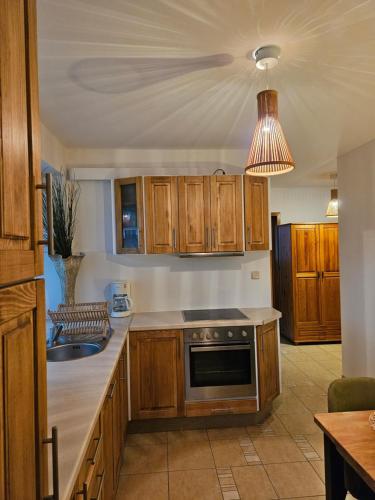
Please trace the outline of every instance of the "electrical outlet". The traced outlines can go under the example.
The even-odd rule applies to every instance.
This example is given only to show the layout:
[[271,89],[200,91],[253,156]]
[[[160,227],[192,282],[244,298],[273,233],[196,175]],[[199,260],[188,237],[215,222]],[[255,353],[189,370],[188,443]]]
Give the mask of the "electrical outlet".
[[260,272],[258,271],[252,271],[251,274],[251,279],[255,280],[259,280],[260,278]]

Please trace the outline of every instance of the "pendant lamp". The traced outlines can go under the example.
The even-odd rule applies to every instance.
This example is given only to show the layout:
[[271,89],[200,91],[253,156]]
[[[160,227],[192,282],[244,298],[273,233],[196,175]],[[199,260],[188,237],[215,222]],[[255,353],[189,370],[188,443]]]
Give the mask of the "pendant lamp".
[[[326,217],[330,218],[337,217],[338,217],[338,189],[334,187],[335,188],[331,189],[331,198],[328,204],[327,210],[326,213]],[[335,187],[335,183],[337,176],[336,174],[332,174],[330,178],[334,180],[334,185]]]
[[[247,164],[245,171],[246,174],[257,176],[267,176],[284,174],[289,172],[294,169],[295,164],[278,118],[278,95],[276,90],[268,90],[267,84],[267,90],[257,93],[258,119],[250,148]],[[261,70],[266,70],[266,78],[268,74],[268,69],[275,67],[278,63],[281,51],[279,47],[274,45],[257,48],[250,56],[256,61],[256,67]]]
[[278,111],[277,92],[274,90],[265,90],[257,94],[258,112],[258,120],[255,130],[248,157],[247,166],[245,170],[246,174],[258,176],[266,176],[277,175],[287,173],[294,169],[295,164],[278,118]]

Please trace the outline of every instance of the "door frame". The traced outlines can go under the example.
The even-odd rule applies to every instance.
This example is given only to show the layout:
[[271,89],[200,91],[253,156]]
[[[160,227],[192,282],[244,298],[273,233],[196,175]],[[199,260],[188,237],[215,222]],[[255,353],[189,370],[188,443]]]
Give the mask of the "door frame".
[[281,212],[271,212],[271,238],[270,261],[270,265],[271,271],[270,275],[271,279],[272,305],[276,309],[278,305],[278,249],[277,228],[281,223]]

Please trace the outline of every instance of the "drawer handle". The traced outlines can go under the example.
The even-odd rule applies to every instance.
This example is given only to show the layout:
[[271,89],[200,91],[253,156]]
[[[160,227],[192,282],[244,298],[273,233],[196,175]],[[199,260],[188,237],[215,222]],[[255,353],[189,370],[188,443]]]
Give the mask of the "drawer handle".
[[211,412],[213,414],[233,414],[233,409],[231,408],[215,408],[217,409],[212,409]]
[[48,239],[38,241],[38,245],[48,245],[48,255],[55,255],[54,240],[54,229],[53,214],[52,185],[52,174],[47,172],[46,176],[46,180],[45,184],[37,184],[36,189],[46,191],[46,213],[47,223]]
[[92,465],[95,465],[96,461],[97,461],[98,455],[102,441],[103,437],[103,434],[101,434],[99,438],[95,438],[94,441],[97,441],[97,443],[94,454],[93,458],[88,458],[88,461],[91,462]]
[[83,489],[76,494],[83,496],[83,500],[97,500],[99,499],[102,492],[104,481],[105,471],[103,471],[103,473],[96,476],[98,478],[100,478],[100,482],[97,494],[97,496],[95,497],[88,498],[88,485],[86,481],[83,485]]
[[105,471],[102,471],[104,472],[96,477],[100,477],[100,482],[98,490],[96,497],[93,497],[89,500],[98,500],[101,496],[101,495],[103,488],[105,475]]
[[120,380],[123,381],[127,381],[127,377],[120,377]]
[[113,399],[114,391],[114,390],[116,386],[117,381],[116,381],[110,385],[113,387],[111,387],[111,391],[110,392],[107,396],[109,399]]
[[58,459],[58,435],[57,426],[53,426],[51,432],[51,438],[47,438],[43,440],[43,444],[52,444],[52,459],[53,473],[52,471],[53,477],[52,479],[53,483],[53,494],[44,497],[44,500],[59,500],[59,482]]

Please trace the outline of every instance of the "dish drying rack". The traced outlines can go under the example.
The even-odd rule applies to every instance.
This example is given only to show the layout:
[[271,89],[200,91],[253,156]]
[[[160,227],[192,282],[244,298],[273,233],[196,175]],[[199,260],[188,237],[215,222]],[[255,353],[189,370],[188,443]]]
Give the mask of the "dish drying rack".
[[52,321],[55,328],[60,329],[58,336],[69,337],[73,337],[77,340],[77,336],[83,336],[87,341],[87,337],[100,337],[104,339],[108,339],[111,333],[111,328],[108,313],[108,302],[89,302],[87,303],[79,303],[72,305],[59,304],[57,311],[48,310],[48,314]]

